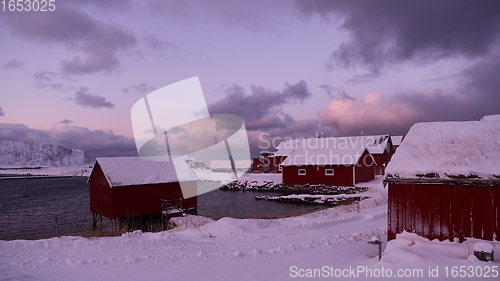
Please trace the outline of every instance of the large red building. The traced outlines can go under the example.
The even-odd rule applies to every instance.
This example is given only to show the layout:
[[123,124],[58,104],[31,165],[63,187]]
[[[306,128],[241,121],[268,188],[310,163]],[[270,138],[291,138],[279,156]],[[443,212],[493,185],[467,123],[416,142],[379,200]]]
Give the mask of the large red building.
[[500,122],[490,122],[473,121],[469,122],[440,122],[418,123],[411,128],[390,162],[387,168],[385,181],[388,185],[388,240],[394,239],[402,231],[412,232],[427,238],[452,241],[456,238],[462,242],[468,237],[494,241],[500,239]]
[[186,209],[197,207],[197,197],[183,198],[183,194],[196,194],[197,183],[198,179],[182,159],[174,166],[186,168],[177,174],[172,161],[148,161],[138,157],[114,157],[112,158],[97,158],[95,165],[88,180],[90,187],[90,209],[92,213],[112,219],[136,216],[142,216],[160,214],[162,210],[161,200],[182,200],[182,208]]

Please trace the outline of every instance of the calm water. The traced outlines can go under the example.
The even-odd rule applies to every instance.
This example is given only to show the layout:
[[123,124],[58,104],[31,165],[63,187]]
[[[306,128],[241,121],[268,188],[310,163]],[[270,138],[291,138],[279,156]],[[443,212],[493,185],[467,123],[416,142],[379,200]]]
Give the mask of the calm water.
[[[89,194],[87,178],[73,177],[75,178],[18,179],[14,180],[0,180],[0,240],[25,239],[42,239],[56,236],[56,226],[55,219],[58,220],[61,235],[82,235],[91,229],[92,216],[89,210]],[[281,193],[271,192],[244,192],[222,191],[216,190],[200,195],[198,199],[198,211],[200,215],[217,219],[228,216],[238,218],[271,218],[302,214],[322,209],[325,207],[285,204],[253,199],[259,195],[282,195]],[[199,189],[205,189],[219,186],[219,182],[198,182]]]

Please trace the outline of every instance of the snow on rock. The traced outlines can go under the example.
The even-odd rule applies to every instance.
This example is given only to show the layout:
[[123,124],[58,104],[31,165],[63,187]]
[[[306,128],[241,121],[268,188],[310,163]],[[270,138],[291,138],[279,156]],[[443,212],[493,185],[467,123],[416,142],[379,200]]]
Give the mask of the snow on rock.
[[483,242],[478,242],[473,245],[473,250],[476,251],[491,253],[494,251],[495,245],[491,243]]
[[333,206],[348,202],[350,203],[362,200],[363,198],[358,194],[352,194],[330,195],[322,195],[300,194],[290,194],[292,195],[276,196],[256,196],[255,199],[260,200],[276,201],[280,202],[295,203],[318,204],[319,205],[328,205]]
[[413,125],[388,165],[386,171],[387,177],[406,178],[432,177],[437,178],[467,178],[500,179],[500,122],[469,121],[471,122],[426,122]]
[[495,114],[497,115],[488,115],[484,116],[479,120],[482,121],[498,121],[496,122],[500,121],[500,114]]
[[[209,169],[201,168],[194,168],[193,170],[200,180],[205,181],[218,181],[222,183],[220,184],[224,184],[232,181],[235,180],[234,175],[232,172],[215,172]],[[238,177],[241,177],[244,173],[240,171],[237,171]]]
[[190,216],[189,214],[181,217],[176,217],[170,218],[169,223],[169,227],[173,229],[175,229],[175,231],[181,231],[189,228],[193,228],[200,227],[208,223],[214,222],[214,220],[213,219],[201,216],[191,215]]
[[0,142],[0,167],[6,167],[10,168],[19,167],[57,167],[82,166],[91,164],[91,160],[85,152],[79,149],[70,149],[54,144],[40,143],[17,141],[10,141],[4,140]]

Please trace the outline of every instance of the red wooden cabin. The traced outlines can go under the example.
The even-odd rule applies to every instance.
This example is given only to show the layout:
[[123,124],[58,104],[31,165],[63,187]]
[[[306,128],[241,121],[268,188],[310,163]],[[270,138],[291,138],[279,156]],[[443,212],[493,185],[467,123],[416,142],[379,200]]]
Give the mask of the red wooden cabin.
[[385,181],[388,185],[388,240],[395,239],[396,235],[404,231],[415,233],[426,238],[453,241],[456,237],[461,243],[468,237],[494,241],[500,239],[500,122],[487,122],[474,121],[470,122],[441,122],[417,123],[410,130],[393,157],[387,168]]
[[288,184],[318,184],[348,186],[354,186],[356,183],[369,181],[375,179],[375,168],[376,164],[373,158],[366,148],[355,148],[351,149],[343,148],[321,149],[301,149],[297,148],[290,152],[288,156],[281,165],[283,172],[283,183]]
[[[183,199],[183,194],[196,194],[197,180],[196,176],[182,159],[175,167],[185,167],[184,173],[176,173],[173,161],[148,161],[138,157],[112,157],[108,158],[97,158],[95,165],[88,180],[90,187],[90,210],[95,214],[112,219],[137,216],[160,214],[162,210],[161,200],[182,200],[182,208],[186,209],[197,207],[197,196]],[[182,174],[182,178],[178,178],[178,174]]]
[[254,157],[252,160],[252,165],[254,173],[281,173],[281,170],[280,165],[286,157],[278,156],[274,155],[274,153],[270,152],[261,152],[260,154],[259,152],[259,157]]

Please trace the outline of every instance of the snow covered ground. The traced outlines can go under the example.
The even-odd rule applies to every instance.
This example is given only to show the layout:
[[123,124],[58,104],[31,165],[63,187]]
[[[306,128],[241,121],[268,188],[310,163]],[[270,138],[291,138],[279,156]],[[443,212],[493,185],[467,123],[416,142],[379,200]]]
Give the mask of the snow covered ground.
[[[402,274],[411,277],[404,280],[428,280],[430,276],[439,275],[435,280],[454,279],[463,274],[477,280],[498,280],[499,262],[482,262],[471,256],[474,240],[469,239],[466,243],[429,241],[414,234],[404,233],[386,245],[385,240],[387,209],[385,191],[380,179],[366,184],[373,188],[366,193],[371,197],[354,205],[332,208],[303,216],[269,220],[265,219],[243,219],[223,218],[217,221],[195,216],[189,216],[176,219],[177,228],[159,233],[144,233],[137,231],[118,237],[95,238],[65,237],[31,241],[21,240],[0,242],[0,280],[285,280],[311,276],[328,278],[338,276],[342,279],[378,280],[391,279]],[[380,236],[384,243],[382,260],[378,262],[378,247],[367,243],[374,236]],[[500,249],[500,242],[495,242],[496,250]]]

